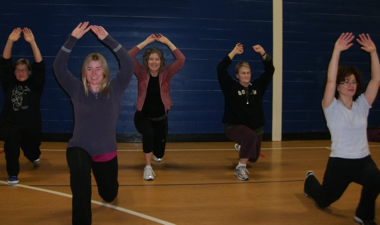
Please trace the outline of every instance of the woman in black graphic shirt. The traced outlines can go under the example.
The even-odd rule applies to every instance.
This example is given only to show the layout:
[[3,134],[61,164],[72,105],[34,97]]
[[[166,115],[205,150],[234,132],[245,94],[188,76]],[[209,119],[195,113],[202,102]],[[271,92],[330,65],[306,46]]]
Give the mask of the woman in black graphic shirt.
[[[0,118],[0,130],[4,144],[4,149],[6,161],[6,167],[8,175],[8,184],[13,185],[18,183],[20,147],[22,149],[26,158],[34,164],[34,167],[38,167],[41,153],[40,149],[41,139],[41,122],[40,101],[44,86],[46,70],[42,57],[31,30],[27,28],[16,28],[9,36],[2,55],[0,59],[0,77],[2,88],[4,92],[4,103]],[[18,60],[12,65],[11,53],[13,45],[20,37],[22,32],[25,40],[30,44],[33,54],[35,62],[31,65],[28,60],[22,58]]]

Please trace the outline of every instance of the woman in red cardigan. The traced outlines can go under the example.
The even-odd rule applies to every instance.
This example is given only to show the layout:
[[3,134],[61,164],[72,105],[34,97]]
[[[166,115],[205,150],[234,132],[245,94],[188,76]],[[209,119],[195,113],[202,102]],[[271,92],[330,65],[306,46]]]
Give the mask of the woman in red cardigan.
[[[142,134],[143,148],[145,155],[145,160],[146,164],[143,176],[144,180],[154,180],[155,174],[151,166],[152,155],[155,162],[161,162],[165,152],[165,147],[168,129],[167,117],[168,111],[172,105],[170,94],[170,80],[182,67],[185,61],[185,57],[181,52],[170,40],[161,34],[151,34],[148,38],[133,48],[129,52],[134,59],[134,72],[138,80],[138,97],[136,106],[137,110],[135,114],[134,121],[137,131]],[[167,45],[174,55],[175,61],[171,64],[165,67],[165,59],[161,50],[157,48],[150,48],[145,51],[142,64],[137,61],[135,57],[143,48],[156,41]]]

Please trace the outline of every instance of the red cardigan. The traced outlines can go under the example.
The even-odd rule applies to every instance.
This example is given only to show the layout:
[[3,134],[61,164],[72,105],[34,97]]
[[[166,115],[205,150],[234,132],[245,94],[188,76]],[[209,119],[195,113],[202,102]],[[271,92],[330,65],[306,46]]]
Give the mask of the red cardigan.
[[[164,68],[163,70],[159,72],[159,79],[161,99],[164,105],[166,112],[173,105],[170,96],[170,81],[173,76],[183,67],[185,61],[185,57],[178,48],[172,52],[176,60],[172,63]],[[130,50],[129,53],[134,59],[134,73],[137,78],[138,82],[138,96],[136,106],[137,110],[141,111],[146,97],[150,76],[150,72],[144,68],[144,66],[136,60],[136,56],[141,50],[136,46]]]

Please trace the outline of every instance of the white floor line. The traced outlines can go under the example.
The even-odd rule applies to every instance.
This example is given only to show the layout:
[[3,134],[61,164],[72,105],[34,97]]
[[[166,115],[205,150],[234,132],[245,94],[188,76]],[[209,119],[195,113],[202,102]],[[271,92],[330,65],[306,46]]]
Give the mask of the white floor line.
[[[93,200],[91,200],[91,203],[117,210],[123,212],[140,217],[144,219],[150,220],[164,225],[175,225],[175,224],[162,220],[143,214],[130,210],[120,207],[106,203],[101,202]],[[72,195],[67,194],[59,192],[31,186],[19,184],[15,185],[12,186],[16,187],[20,187],[38,191],[44,192],[61,196],[65,197],[72,198]],[[0,180],[0,183],[9,185],[8,184],[8,183]]]
[[[298,149],[316,149],[325,148],[329,150],[330,150],[330,146],[318,146],[314,147],[276,147],[270,148],[272,147],[266,148],[260,148],[263,150],[275,150]],[[164,151],[225,151],[234,150],[233,145],[230,145],[233,147],[229,148],[221,149],[222,148],[212,149],[167,149]],[[138,152],[143,150],[141,149],[128,149],[130,150],[124,149],[118,149],[119,152]],[[40,150],[45,151],[53,151],[51,152],[58,151],[66,151],[66,149],[43,149],[43,148]],[[380,145],[369,145],[369,147],[380,147]],[[3,150],[3,148],[0,148],[0,150]]]

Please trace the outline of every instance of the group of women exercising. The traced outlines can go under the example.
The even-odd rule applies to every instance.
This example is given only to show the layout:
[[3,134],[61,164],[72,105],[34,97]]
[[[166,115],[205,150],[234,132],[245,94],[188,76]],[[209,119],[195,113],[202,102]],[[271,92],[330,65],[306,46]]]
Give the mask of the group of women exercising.
[[[142,136],[142,146],[146,165],[143,174],[143,180],[154,180],[156,175],[151,165],[151,159],[158,163],[163,160],[168,130],[167,116],[172,104],[170,96],[170,80],[185,64],[185,56],[169,39],[161,34],[153,34],[128,51],[102,27],[84,22],[75,27],[58,53],[53,64],[54,73],[59,83],[70,97],[73,106],[75,123],[72,137],[68,142],[66,155],[70,173],[70,186],[73,194],[72,205],[72,224],[92,224],[91,203],[91,170],[95,178],[100,196],[107,202],[112,202],[118,194],[118,167],[116,133],[116,126],[123,94],[131,80],[133,73],[138,79],[138,95],[134,119],[135,127]],[[328,70],[326,86],[322,103],[323,110],[332,139],[331,153],[322,185],[318,181],[311,170],[307,172],[304,187],[305,195],[313,198],[320,208],[327,207],[340,198],[350,182],[357,182],[363,186],[360,202],[353,219],[362,224],[375,224],[375,201],[380,191],[380,172],[370,155],[366,135],[367,117],[372,104],[376,97],[380,83],[380,65],[375,45],[368,34],[361,34],[357,40],[363,50],[369,53],[371,58],[371,79],[365,92],[361,94],[361,88],[363,81],[360,71],[354,67],[338,66],[340,53],[351,47],[354,37],[353,33],[343,33],[336,42]],[[9,36],[0,59],[0,76],[4,97],[3,109],[0,117],[0,131],[3,141],[9,185],[18,184],[20,147],[26,157],[37,168],[40,164],[41,126],[42,122],[40,104],[46,76],[46,66],[31,30],[27,28],[15,28]],[[259,45],[253,45],[252,50],[259,54],[265,70],[257,79],[251,80],[251,68],[247,62],[239,62],[235,68],[235,79],[229,74],[228,69],[234,57],[243,53],[244,49],[242,43],[237,43],[230,53],[223,58],[217,66],[217,76],[225,101],[223,120],[226,135],[231,141],[236,142],[235,148],[240,156],[234,175],[240,180],[249,180],[246,163],[257,161],[260,154],[263,129],[265,122],[262,98],[275,75],[272,57]],[[105,56],[98,53],[90,53],[84,60],[81,71],[81,81],[68,70],[67,65],[71,52],[78,41],[89,31],[114,52],[119,62],[119,70],[112,80]],[[12,46],[22,35],[33,51],[34,63],[30,64],[27,59],[19,59],[13,64],[11,57]],[[153,42],[162,43],[170,49],[176,60],[167,66],[163,54],[159,48],[149,48],[144,52],[142,63],[135,59],[141,50]]]

